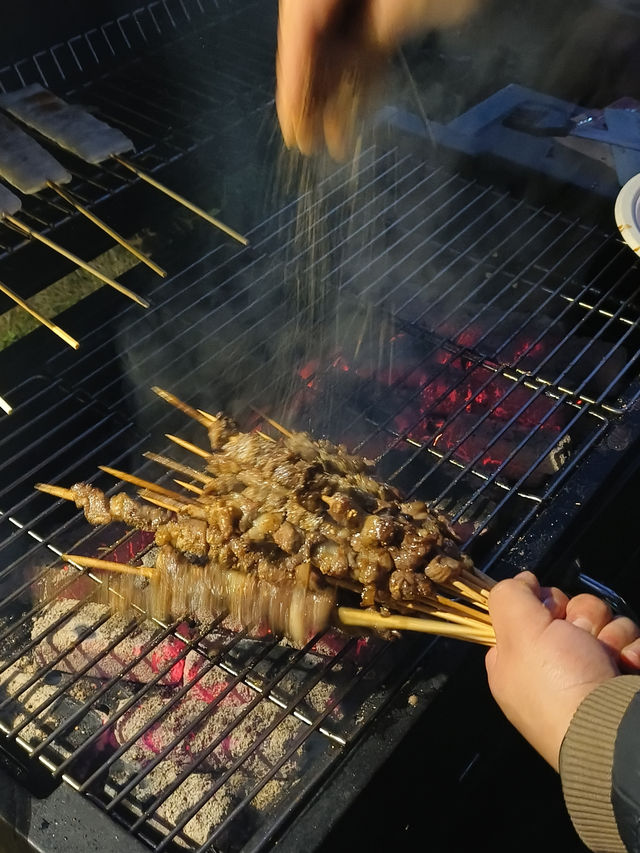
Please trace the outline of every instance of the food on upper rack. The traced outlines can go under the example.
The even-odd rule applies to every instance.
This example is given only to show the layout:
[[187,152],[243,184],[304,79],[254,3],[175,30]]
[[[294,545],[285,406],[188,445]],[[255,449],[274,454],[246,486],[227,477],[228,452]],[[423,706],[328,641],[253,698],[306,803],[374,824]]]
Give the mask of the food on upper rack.
[[0,218],[3,218],[7,215],[13,215],[20,211],[22,205],[20,199],[8,189],[1,184],[0,185]]
[[[455,534],[444,517],[431,511],[423,501],[403,501],[397,491],[372,477],[372,463],[330,442],[287,431],[277,441],[261,433],[242,433],[227,417],[204,415],[157,388],[158,393],[207,425],[211,453],[177,439],[179,443],[207,458],[202,472],[153,453],[146,456],[196,482],[183,494],[110,468],[106,471],[141,486],[144,503],[121,491],[110,497],[89,484],[78,483],[70,489],[41,485],[43,490],[74,501],[93,525],[123,522],[126,526],[152,532],[158,549],[154,568],[123,567],[92,558],[78,558],[81,564],[126,571],[120,591],[127,600],[144,586],[144,605],[156,617],[196,616],[228,610],[241,625],[264,624],[301,642],[326,625],[334,608],[336,587],[360,593],[362,607],[440,614],[456,605],[442,597],[443,590],[467,589],[486,607],[486,601],[465,584],[479,582],[469,557],[461,553]],[[491,630],[486,621],[467,620],[471,630]],[[455,621],[466,620],[458,611]]]
[[[0,114],[0,176],[22,193],[29,194],[39,192],[50,184],[67,184],[71,179],[71,175],[51,154],[8,118]],[[19,207],[15,210],[7,210],[10,214],[15,213]]]
[[246,238],[207,212],[120,156],[124,153],[135,150],[133,142],[119,130],[98,119],[80,106],[69,104],[38,84],[33,84],[22,89],[0,95],[0,106],[21,122],[90,164],[97,165],[111,157],[138,177],[244,245],[249,244]]
[[67,103],[38,84],[34,84],[21,89],[0,95],[0,106],[20,121],[75,155],[92,164],[98,164],[112,156],[133,150],[134,146],[131,140],[119,130],[98,119],[83,108]]

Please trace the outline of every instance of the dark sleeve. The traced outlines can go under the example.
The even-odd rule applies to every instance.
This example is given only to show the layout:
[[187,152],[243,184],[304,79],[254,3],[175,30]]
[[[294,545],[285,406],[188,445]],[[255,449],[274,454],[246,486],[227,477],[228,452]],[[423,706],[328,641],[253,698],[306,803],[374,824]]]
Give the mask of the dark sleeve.
[[612,803],[620,835],[629,852],[640,853],[640,694],[636,694],[629,704],[620,724],[615,744],[612,777]]
[[[589,694],[576,711],[563,742],[560,754],[560,772],[565,800],[573,824],[584,843],[597,853],[623,853],[627,849],[622,839],[612,801],[612,770],[619,727],[632,701],[640,689],[640,676],[618,676],[600,685]],[[640,768],[640,751],[634,756]]]

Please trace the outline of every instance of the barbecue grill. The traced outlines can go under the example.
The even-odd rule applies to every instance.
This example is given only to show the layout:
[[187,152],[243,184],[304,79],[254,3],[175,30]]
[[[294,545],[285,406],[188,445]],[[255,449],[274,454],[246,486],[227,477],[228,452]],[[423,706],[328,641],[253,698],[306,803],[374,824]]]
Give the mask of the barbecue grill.
[[[446,729],[442,702],[467,701],[478,685],[479,655],[448,640],[358,638],[328,629],[298,650],[277,639],[230,628],[222,614],[209,624],[163,623],[131,608],[114,617],[108,577],[62,564],[60,554],[79,551],[124,562],[149,552],[149,539],[120,530],[94,530],[68,505],[32,490],[38,480],[66,485],[85,480],[115,491],[99,464],[159,478],[142,451],[170,452],[165,432],[198,441],[196,426],[158,400],[149,389],[157,383],[206,411],[228,410],[247,429],[263,423],[265,414],[290,427],[326,436],[376,460],[384,479],[449,515],[479,567],[497,578],[526,567],[577,584],[580,534],[633,473],[640,425],[638,265],[614,227],[512,194],[497,182],[480,179],[418,138],[382,126],[365,142],[356,162],[313,174],[281,160],[272,107],[275,16],[270,4],[161,0],[122,14],[0,70],[0,85],[7,91],[35,82],[91,109],[135,140],[135,163],[249,236],[246,249],[178,210],[118,165],[92,167],[55,152],[74,177],[70,187],[81,202],[141,241],[171,275],[161,282],[139,264],[119,278],[152,303],[147,312],[103,287],[65,311],[59,321],[82,345],[75,353],[40,328],[0,352],[2,393],[15,410],[0,421],[3,478],[0,487],[0,746],[3,790],[10,791],[0,811],[13,836],[4,848],[127,850],[251,850],[316,846],[389,756],[437,718]],[[115,264],[109,240],[47,191],[24,201],[24,220],[89,260]],[[72,265],[0,226],[0,277],[27,299],[72,272]],[[452,767],[459,776],[479,752],[459,731],[450,731]],[[240,13],[257,25],[240,27]]]

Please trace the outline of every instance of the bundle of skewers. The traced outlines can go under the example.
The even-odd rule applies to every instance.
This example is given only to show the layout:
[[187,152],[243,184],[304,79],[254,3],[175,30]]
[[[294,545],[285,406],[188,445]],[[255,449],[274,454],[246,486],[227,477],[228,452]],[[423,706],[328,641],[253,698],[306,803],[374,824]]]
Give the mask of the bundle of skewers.
[[[247,245],[247,239],[212,215],[145,172],[123,155],[134,150],[134,142],[119,130],[102,121],[78,105],[68,103],[36,83],[20,90],[0,94],[0,145],[0,177],[20,193],[29,196],[51,189],[68,208],[80,213],[158,275],[166,276],[165,270],[86,206],[67,186],[72,181],[72,175],[48,150],[23,130],[22,125],[87,163],[97,166],[110,162],[118,165],[169,197],[243,245]],[[21,198],[0,183],[0,222],[24,237],[44,245],[144,308],[148,308],[150,302],[32,227],[18,215],[22,208]],[[71,347],[78,349],[78,341],[52,321],[34,309],[11,288],[0,281],[0,291]],[[0,408],[11,413],[11,405],[0,397]]]
[[[396,489],[374,479],[371,462],[325,440],[314,440],[305,433],[291,432],[264,415],[265,421],[280,432],[276,438],[262,430],[242,433],[230,419],[194,408],[159,387],[155,392],[205,428],[210,446],[206,449],[176,436],[167,436],[202,462],[197,468],[151,452],[144,455],[174,476],[179,491],[109,467],[101,470],[139,488],[136,499],[121,491],[110,496],[83,482],[68,487],[38,483],[37,489],[75,503],[91,524],[124,523],[127,527],[151,532],[155,539],[154,565],[125,564],[77,554],[62,555],[64,560],[77,567],[109,574],[109,587],[124,606],[133,603],[157,619],[190,618],[202,621],[225,612],[240,626],[265,629],[301,644],[332,623],[369,629],[385,634],[406,630],[448,636],[488,646],[496,642],[486,604],[493,581],[474,567],[445,517],[432,511],[423,501],[404,501]],[[344,606],[348,598],[360,606]]]

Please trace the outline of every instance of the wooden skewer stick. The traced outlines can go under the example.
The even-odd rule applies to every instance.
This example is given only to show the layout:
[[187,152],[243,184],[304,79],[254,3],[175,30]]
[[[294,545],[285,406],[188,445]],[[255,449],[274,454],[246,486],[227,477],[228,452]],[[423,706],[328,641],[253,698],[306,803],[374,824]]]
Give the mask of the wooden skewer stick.
[[495,644],[495,638],[460,625],[450,624],[434,619],[421,618],[397,615],[385,616],[373,611],[367,611],[354,608],[338,607],[338,616],[343,625],[386,630],[406,630],[429,634],[449,637],[490,646]]
[[268,423],[281,433],[290,439],[293,435],[293,433],[281,425],[276,421],[268,416],[258,409],[254,408],[254,411],[258,414]]
[[51,484],[43,483],[36,483],[35,489],[48,494],[52,495],[56,497],[75,502],[75,495],[72,490]]
[[36,320],[55,334],[76,351],[79,347],[79,342],[61,328],[56,324],[42,315],[32,307],[15,292],[1,282],[0,283],[0,290],[11,299],[20,307],[32,316]]
[[129,574],[151,578],[155,576],[155,570],[151,568],[143,566],[137,567],[128,564],[94,558],[82,555],[66,554],[62,554],[61,559],[65,561],[74,563],[81,567],[98,569],[113,572],[118,572],[124,574]]
[[143,489],[139,493],[142,498],[148,502],[165,509],[183,515],[187,514],[191,517],[195,517],[206,521],[206,515],[204,511],[193,502],[186,502],[183,500],[178,501],[166,496],[160,496],[156,493]]
[[494,633],[491,624],[488,624],[472,617],[465,616],[447,609],[439,609],[438,607],[420,606],[413,602],[399,603],[398,609],[422,613],[435,618],[449,622],[466,626],[479,633],[487,634],[487,636],[493,637]]
[[151,390],[165,401],[207,428],[211,423],[210,419],[202,414],[197,410],[181,400],[173,394],[158,386],[152,386]]
[[271,442],[275,443],[276,440],[271,436],[268,435],[260,430],[255,430],[255,433],[261,437],[262,438]]
[[187,450],[205,459],[211,458],[213,454],[177,436],[170,434],[164,434],[168,439]]
[[459,592],[479,607],[484,609],[488,609],[486,597],[477,592],[460,580],[454,579],[448,583],[442,585]]
[[105,472],[116,478],[148,490],[182,502],[191,502],[191,500],[177,492],[165,488],[157,484],[130,474],[126,472],[106,466],[99,466],[100,470]]
[[[395,601],[386,596],[376,595],[376,601],[384,606],[391,608],[395,607],[408,610],[413,610],[430,615],[436,615],[440,618],[455,622],[462,618],[466,621],[472,619],[477,630],[485,630],[491,626],[490,618],[484,613],[440,595],[434,595],[433,600],[423,599],[416,601]],[[362,593],[362,586],[357,582],[325,576],[324,581],[335,587],[347,589],[359,595]]]
[[150,304],[147,300],[139,296],[120,283],[110,278],[71,252],[51,240],[47,237],[33,230],[11,215],[5,213],[4,220],[12,225],[23,234],[42,243],[71,261],[76,265],[121,293],[143,307],[148,308]]
[[11,414],[13,410],[13,408],[1,395],[0,398],[0,408],[7,414]]
[[145,264],[157,274],[163,278],[167,276],[167,272],[141,251],[134,246],[95,214],[80,203],[72,194],[64,190],[55,183],[48,181],[47,186],[53,190],[69,204],[107,234],[139,260]]
[[205,484],[213,482],[213,478],[189,466],[179,463],[168,457],[157,454],[148,451],[143,454],[144,457],[161,465],[171,471],[175,471]]
[[487,598],[490,590],[484,582],[472,572],[463,569],[460,575],[460,579],[478,592]]
[[142,171],[132,163],[118,155],[111,155],[114,160],[137,175],[138,177],[202,218],[231,237],[236,240],[244,246],[248,245],[248,239],[240,234],[211,215],[204,210],[158,181],[150,175]]
[[480,581],[482,587],[491,590],[495,586],[497,582],[491,577],[475,567],[471,572],[463,571],[463,576],[466,577],[470,574],[475,577],[476,581]]
[[201,409],[197,409],[197,411],[211,423],[213,423],[218,420],[218,418],[211,414]]
[[186,482],[176,478],[174,478],[174,482],[186,489],[190,491],[199,495],[204,494],[204,490],[201,488],[191,483]]
[[440,607],[444,607],[465,614],[491,625],[491,620],[489,616],[484,610],[480,610],[468,605],[463,604],[463,603],[446,597],[439,594],[435,594],[434,599]]

